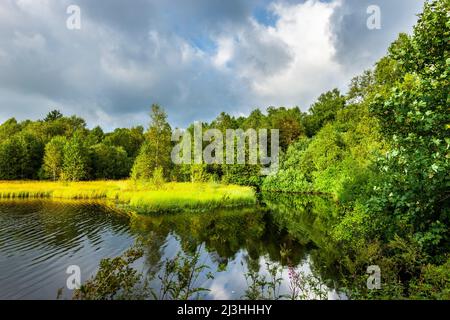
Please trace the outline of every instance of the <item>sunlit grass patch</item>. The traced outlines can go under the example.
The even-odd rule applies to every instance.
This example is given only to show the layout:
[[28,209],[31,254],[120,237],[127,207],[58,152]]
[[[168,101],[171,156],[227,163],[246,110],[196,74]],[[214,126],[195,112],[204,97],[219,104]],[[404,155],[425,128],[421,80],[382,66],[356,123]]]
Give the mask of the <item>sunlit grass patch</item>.
[[175,210],[179,209],[184,210],[197,210],[245,205],[250,205],[255,203],[254,193],[252,189],[247,187],[226,186],[211,184],[172,183],[166,185],[164,189],[148,191],[143,190],[139,191],[126,192],[118,198],[123,199],[129,197],[129,204],[131,207],[146,211]]
[[191,210],[198,211],[214,208],[244,206],[256,204],[255,194],[252,188],[230,185],[225,185],[210,183],[167,183],[160,188],[156,188],[150,184],[138,183],[127,180],[120,181],[61,182],[48,182],[8,181],[0,182],[0,198],[6,199],[23,198],[81,199],[88,200],[103,199],[116,201],[141,213],[150,212]]

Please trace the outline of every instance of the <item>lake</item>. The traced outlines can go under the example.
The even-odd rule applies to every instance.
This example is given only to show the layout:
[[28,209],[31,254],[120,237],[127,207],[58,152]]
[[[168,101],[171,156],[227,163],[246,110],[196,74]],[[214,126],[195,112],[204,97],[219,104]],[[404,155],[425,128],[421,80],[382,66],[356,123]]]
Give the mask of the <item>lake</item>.
[[[288,270],[294,268],[316,278],[326,291],[328,298],[340,298],[334,289],[337,276],[333,267],[337,254],[326,239],[326,229],[323,217],[333,214],[331,202],[325,199],[267,195],[257,208],[245,208],[196,213],[186,213],[131,217],[100,202],[35,200],[0,200],[0,299],[57,299],[58,291],[63,287],[61,299],[70,299],[73,291],[66,289],[67,268],[72,265],[80,266],[82,283],[95,275],[101,259],[119,256],[134,244],[137,238],[144,239],[144,256],[133,265],[138,270],[154,279],[150,284],[157,289],[160,285],[158,277],[162,272],[163,262],[176,256],[178,252],[198,252],[201,263],[207,267],[198,277],[196,285],[210,290],[201,293],[197,298],[208,299],[243,299],[251,282],[250,273],[268,277],[268,268],[275,266],[279,269],[280,286],[278,290],[280,295],[289,293],[290,278]],[[317,215],[316,210],[324,211]],[[313,294],[307,296],[314,299]]]

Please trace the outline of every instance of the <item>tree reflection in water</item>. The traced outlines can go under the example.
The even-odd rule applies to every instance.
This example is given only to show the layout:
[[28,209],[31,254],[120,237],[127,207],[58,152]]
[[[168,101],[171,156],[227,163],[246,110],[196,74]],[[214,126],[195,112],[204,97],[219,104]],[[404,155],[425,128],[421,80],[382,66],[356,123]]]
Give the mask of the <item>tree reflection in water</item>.
[[[186,298],[186,292],[191,293],[195,292],[197,297],[203,298],[214,297],[214,292],[208,292],[214,287],[215,277],[228,272],[230,277],[237,274],[230,271],[240,267],[239,281],[241,289],[237,298],[258,299],[269,299],[290,298],[294,299],[325,298],[329,287],[333,287],[337,272],[333,267],[338,254],[327,237],[327,229],[336,213],[332,201],[323,198],[262,194],[262,201],[258,207],[235,210],[221,210],[208,213],[184,213],[160,216],[134,216],[131,221],[131,228],[140,238],[145,253],[143,259],[146,268],[146,276],[153,291],[158,288],[160,294],[153,294],[153,298]],[[183,286],[190,282],[186,280],[189,267],[198,284],[197,291],[189,288],[184,291]],[[237,279],[228,279],[224,286],[230,288]],[[187,297],[192,298],[192,293]]]

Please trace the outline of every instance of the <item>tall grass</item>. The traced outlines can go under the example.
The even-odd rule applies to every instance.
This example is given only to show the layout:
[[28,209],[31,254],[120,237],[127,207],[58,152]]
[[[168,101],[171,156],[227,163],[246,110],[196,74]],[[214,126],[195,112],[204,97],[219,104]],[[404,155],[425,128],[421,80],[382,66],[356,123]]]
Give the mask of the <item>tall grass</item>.
[[210,183],[168,183],[157,189],[152,184],[136,183],[126,179],[120,181],[63,182],[54,182],[0,181],[0,198],[4,199],[27,198],[77,199],[92,200],[102,199],[115,201],[131,208],[139,213],[188,210],[197,211],[216,208],[254,205],[256,200],[253,188],[230,185],[225,185]]

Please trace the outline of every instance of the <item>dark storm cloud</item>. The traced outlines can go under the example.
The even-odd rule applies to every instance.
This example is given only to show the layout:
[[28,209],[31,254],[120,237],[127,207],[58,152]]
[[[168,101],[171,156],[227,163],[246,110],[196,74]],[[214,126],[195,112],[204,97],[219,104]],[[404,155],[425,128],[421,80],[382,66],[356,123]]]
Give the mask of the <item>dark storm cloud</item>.
[[[336,57],[339,62],[353,69],[358,70],[369,67],[382,56],[386,53],[387,48],[397,37],[400,32],[410,32],[417,19],[416,15],[420,12],[423,6],[424,0],[343,0],[341,6],[337,7],[333,15],[331,23],[331,27],[333,31],[336,50],[337,50]],[[367,26],[367,19],[371,15],[367,13],[367,8],[372,5],[379,6],[381,15],[381,29],[370,30]]]
[[[230,84],[233,79],[212,67],[211,62],[196,49],[188,38],[184,38],[179,34],[192,35],[207,34],[225,24],[239,25],[244,24],[250,13],[251,1],[246,2],[202,1],[203,6],[195,5],[192,1],[166,2],[138,0],[132,1],[78,1],[72,2],[80,6],[82,14],[82,30],[70,31],[65,28],[66,10],[71,1],[24,2],[8,0],[0,5],[14,20],[0,22],[1,41],[0,52],[0,85],[2,89],[28,96],[37,97],[33,112],[27,112],[27,107],[17,108],[9,114],[23,118],[35,113],[35,109],[41,109],[44,114],[52,107],[59,105],[63,111],[89,116],[96,122],[105,122],[100,118],[96,118],[96,114],[107,115],[112,118],[127,114],[141,114],[147,112],[149,105],[154,102],[164,105],[176,124],[185,124],[192,120],[209,118],[220,109],[232,111],[238,107],[238,96],[243,93]],[[3,95],[2,107],[12,101],[19,102],[21,98],[8,99]],[[39,105],[51,101],[53,106]]]
[[126,1],[120,0],[98,1],[84,0],[75,1],[83,10],[87,17],[118,31],[138,36],[146,34],[149,29],[155,29],[162,33],[175,33],[181,36],[194,39],[207,39],[213,33],[222,31],[226,25],[235,27],[245,24],[255,10],[266,6],[270,2],[266,0],[230,0],[226,1],[220,0],[191,0],[175,1],[141,0]]

